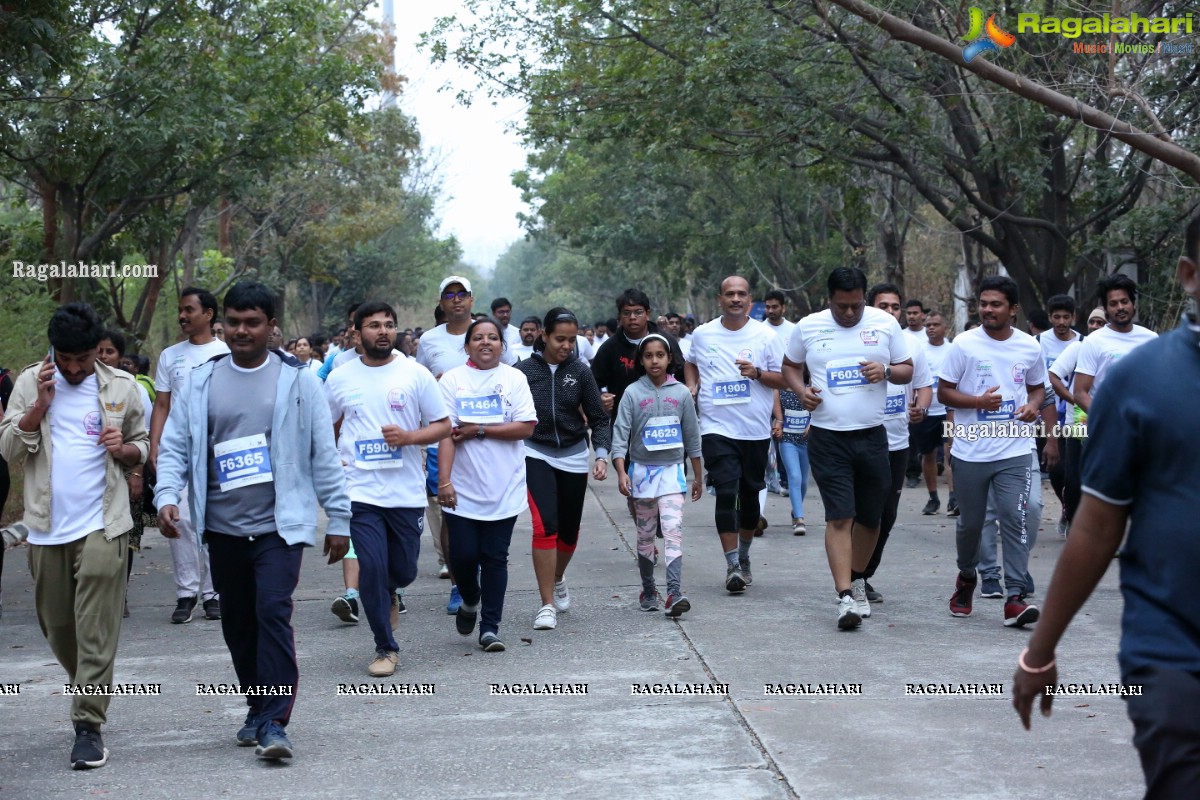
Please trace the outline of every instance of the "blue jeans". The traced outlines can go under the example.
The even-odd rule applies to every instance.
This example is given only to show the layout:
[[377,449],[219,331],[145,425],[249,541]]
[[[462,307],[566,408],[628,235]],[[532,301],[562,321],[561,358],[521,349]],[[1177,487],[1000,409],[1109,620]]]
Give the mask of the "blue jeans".
[[780,440],[780,455],[783,461],[786,474],[793,519],[804,519],[803,502],[807,491],[809,467],[808,449],[806,444],[797,445],[784,440]]

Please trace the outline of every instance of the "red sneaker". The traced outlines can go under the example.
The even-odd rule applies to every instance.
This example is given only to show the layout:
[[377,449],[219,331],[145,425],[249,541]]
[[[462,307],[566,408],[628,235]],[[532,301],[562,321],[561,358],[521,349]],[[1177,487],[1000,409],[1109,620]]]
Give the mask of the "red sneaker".
[[960,572],[956,579],[956,589],[949,602],[950,614],[957,617],[967,617],[971,615],[973,608],[973,595],[978,581],[974,574],[969,582],[965,580]]
[[664,611],[666,615],[673,618],[677,618],[690,609],[690,603],[687,597],[683,595],[668,594],[664,606]]
[[1026,603],[1023,595],[1015,595],[1008,598],[1004,607],[1004,625],[1010,627],[1020,627],[1037,621],[1040,615],[1039,609],[1034,605]]

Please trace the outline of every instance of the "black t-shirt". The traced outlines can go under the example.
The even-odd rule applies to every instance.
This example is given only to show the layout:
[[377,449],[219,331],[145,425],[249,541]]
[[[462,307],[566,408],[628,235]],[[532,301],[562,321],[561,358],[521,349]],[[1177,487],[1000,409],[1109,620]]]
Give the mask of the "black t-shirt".
[[[636,354],[638,345],[631,341],[619,330],[601,345],[592,363],[592,371],[598,386],[614,395],[613,418],[615,416],[622,397],[627,387],[638,380],[639,376],[636,371]],[[661,334],[670,342],[671,350],[678,368],[670,373],[680,382],[684,382],[684,357],[676,340],[668,334]],[[652,323],[646,334],[659,333]]]

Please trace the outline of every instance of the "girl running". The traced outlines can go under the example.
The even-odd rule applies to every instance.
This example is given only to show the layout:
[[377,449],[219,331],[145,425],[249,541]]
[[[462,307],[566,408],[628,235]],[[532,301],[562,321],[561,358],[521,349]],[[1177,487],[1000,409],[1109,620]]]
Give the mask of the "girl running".
[[453,429],[450,437],[441,441],[438,451],[438,501],[444,510],[448,536],[448,559],[463,601],[456,613],[456,628],[461,635],[471,635],[479,616],[479,645],[487,652],[503,651],[505,646],[498,634],[508,576],[508,551],[517,515],[526,507],[526,470],[522,441],[531,435],[537,420],[527,382],[523,375],[501,361],[505,343],[499,324],[487,317],[472,322],[465,333],[468,364],[445,371],[440,381]]
[[655,533],[660,525],[665,542],[666,573],[668,593],[664,607],[667,615],[676,618],[691,608],[682,590],[682,513],[687,485],[683,458],[691,458],[693,479],[689,493],[693,502],[699,500],[703,492],[700,433],[693,399],[687,387],[672,376],[679,366],[674,363],[670,341],[663,334],[648,334],[636,350],[635,370],[641,377],[626,389],[619,406],[613,434],[613,461],[621,494],[634,499],[639,569],[643,586],[639,604],[643,611],[657,611],[659,598],[654,579]]
[[[578,321],[570,310],[558,306],[547,313],[541,337],[534,342],[534,353],[515,367],[526,376],[534,402],[538,423],[531,437],[525,441],[525,465],[533,529],[532,552],[541,605],[532,624],[535,630],[555,629],[558,613],[569,611],[570,597],[564,574],[577,546],[589,471],[596,480],[605,480],[611,433],[609,417],[603,407],[599,389],[588,365],[575,351]],[[595,456],[591,464],[587,436],[590,426]]]

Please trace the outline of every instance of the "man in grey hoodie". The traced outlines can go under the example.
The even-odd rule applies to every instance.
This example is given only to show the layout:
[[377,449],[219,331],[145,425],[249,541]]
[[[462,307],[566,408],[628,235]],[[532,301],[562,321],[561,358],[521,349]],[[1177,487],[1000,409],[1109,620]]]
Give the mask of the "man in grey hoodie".
[[273,293],[260,283],[240,282],[230,289],[224,300],[226,336],[231,352],[198,366],[186,378],[185,402],[172,405],[159,450],[157,496],[159,527],[167,538],[178,537],[179,499],[184,486],[191,483],[190,504],[196,532],[208,543],[214,582],[223,599],[222,629],[249,712],[236,738],[239,746],[258,746],[256,754],[265,759],[292,758],[293,748],[285,733],[299,677],[291,622],[292,594],[298,582],[303,547],[316,545],[318,501],[330,517],[323,549],[332,564],[344,557],[349,545],[350,502],[333,435],[329,409],[316,376],[293,358],[267,348],[268,337],[275,326]]

